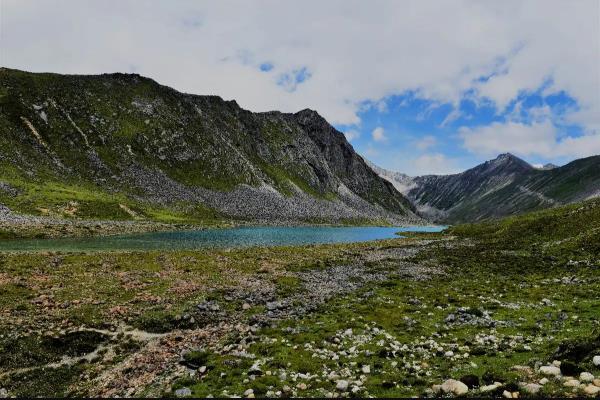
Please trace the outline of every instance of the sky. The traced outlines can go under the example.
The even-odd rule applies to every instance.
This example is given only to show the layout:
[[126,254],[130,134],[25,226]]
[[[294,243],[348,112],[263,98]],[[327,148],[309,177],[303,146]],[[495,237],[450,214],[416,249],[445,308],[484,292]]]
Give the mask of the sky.
[[359,154],[383,167],[411,175],[456,173],[502,153],[510,152],[537,166],[550,162],[561,165],[577,158],[600,154],[600,0],[514,0],[492,1],[468,0],[326,0],[221,0],[217,1],[117,0],[0,0],[0,65],[30,71],[81,74],[116,72],[138,73],[184,92],[219,95],[253,111],[315,109],[344,134]]

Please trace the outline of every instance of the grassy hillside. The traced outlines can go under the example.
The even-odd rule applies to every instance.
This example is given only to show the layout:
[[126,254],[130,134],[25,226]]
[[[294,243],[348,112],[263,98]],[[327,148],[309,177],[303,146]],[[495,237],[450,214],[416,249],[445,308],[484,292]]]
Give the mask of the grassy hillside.
[[[110,74],[92,76],[31,73],[3,68],[0,72],[0,202],[19,212],[75,218],[142,219],[172,219],[209,220],[224,217],[246,219],[287,219],[306,220],[321,218],[330,220],[360,218],[373,220],[394,216],[412,215],[410,203],[387,182],[378,177],[355,152],[343,136],[314,111],[306,110],[291,115],[277,112],[255,113],[242,109],[233,101],[226,101],[216,96],[200,96],[181,93],[138,75]],[[271,204],[270,214],[262,215],[259,204]]]

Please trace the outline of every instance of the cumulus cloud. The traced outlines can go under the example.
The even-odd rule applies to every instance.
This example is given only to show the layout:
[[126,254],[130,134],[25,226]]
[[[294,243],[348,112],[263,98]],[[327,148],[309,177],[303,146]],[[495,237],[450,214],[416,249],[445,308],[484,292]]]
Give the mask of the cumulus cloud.
[[387,139],[386,135],[385,137],[385,132],[383,127],[376,127],[372,132],[372,134],[371,134],[374,141],[379,142],[385,142]]
[[433,153],[431,154],[424,154],[413,160],[412,165],[413,163],[412,171],[414,175],[429,174],[435,174],[442,175],[456,173],[461,171],[455,160],[451,159],[440,153]]
[[551,77],[550,92],[564,90],[577,100],[580,109],[570,115],[571,121],[588,126],[600,126],[599,29],[597,0],[564,1],[546,0],[487,2],[467,0],[406,1],[380,0],[282,1],[272,0],[202,2],[186,0],[174,2],[149,0],[141,7],[139,1],[123,0],[118,2],[66,0],[2,0],[2,62],[5,66],[30,70],[69,73],[137,72],[183,91],[202,94],[217,94],[229,99],[235,98],[242,106],[255,111],[273,110],[295,111],[308,107],[316,109],[332,123],[354,124],[359,122],[358,112],[366,100],[377,104],[387,96],[411,90],[421,98],[456,104],[467,91],[477,98],[486,98],[503,108],[521,92],[534,90]]
[[558,157],[582,157],[600,154],[600,133],[592,132],[579,136],[560,136],[558,130],[554,124],[546,119],[545,121],[528,124],[511,121],[505,123],[495,122],[490,125],[473,128],[462,127],[459,131],[459,135],[466,149],[475,154],[485,156],[493,156],[505,152],[509,152],[523,156],[540,156],[548,159]]

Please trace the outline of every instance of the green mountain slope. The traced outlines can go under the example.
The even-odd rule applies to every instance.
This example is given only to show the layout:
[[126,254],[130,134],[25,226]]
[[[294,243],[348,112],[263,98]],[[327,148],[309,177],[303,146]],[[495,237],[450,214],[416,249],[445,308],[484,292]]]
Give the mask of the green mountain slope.
[[230,218],[266,221],[309,221],[336,222],[354,220],[398,222],[417,220],[408,201],[392,185],[375,174],[354,151],[343,136],[314,111],[306,110],[293,114],[275,112],[253,113],[242,109],[233,101],[225,101],[216,96],[201,96],[184,94],[137,75],[111,74],[96,76],[76,76],[30,73],[2,68],[0,72],[0,202],[14,211],[65,216],[126,219],[141,218],[176,220]]
[[497,158],[462,173],[444,176],[425,176],[414,178],[412,186],[406,193],[420,211],[431,219],[453,223],[475,221],[513,215],[579,201],[600,195],[600,155],[574,161],[564,166],[546,170],[534,168],[524,161],[510,154],[503,154]]

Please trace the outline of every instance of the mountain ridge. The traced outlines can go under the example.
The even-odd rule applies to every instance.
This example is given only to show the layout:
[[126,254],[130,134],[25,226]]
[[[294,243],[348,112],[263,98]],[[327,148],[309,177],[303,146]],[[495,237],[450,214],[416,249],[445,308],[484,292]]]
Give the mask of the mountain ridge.
[[[18,211],[38,213],[41,208],[60,213],[67,197],[48,187],[48,183],[65,186],[62,192],[85,186],[86,192],[73,199],[79,203],[75,216],[128,218],[119,201],[142,217],[168,213],[179,218],[197,214],[257,221],[302,221],[306,222],[381,221],[388,223],[419,222],[411,203],[388,182],[371,170],[343,136],[314,110],[305,109],[295,113],[268,112],[254,113],[243,109],[233,100],[227,101],[215,95],[207,96],[183,93],[136,74],[68,75],[26,72],[4,68],[0,70],[0,162],[3,168],[0,180],[24,193],[35,191],[44,194],[34,200],[25,196],[10,196],[0,190],[0,202]],[[102,208],[111,208],[110,212],[100,212]],[[86,207],[87,197],[94,197]]]
[[[509,153],[505,153],[460,173],[448,175],[428,175],[404,178],[402,183],[406,188],[403,192],[413,203],[422,216],[437,222],[452,223],[470,222],[513,215],[535,210],[567,204],[600,196],[600,156],[594,156],[572,161],[564,166],[540,169]],[[379,175],[387,179],[393,179],[394,173],[387,171]]]

